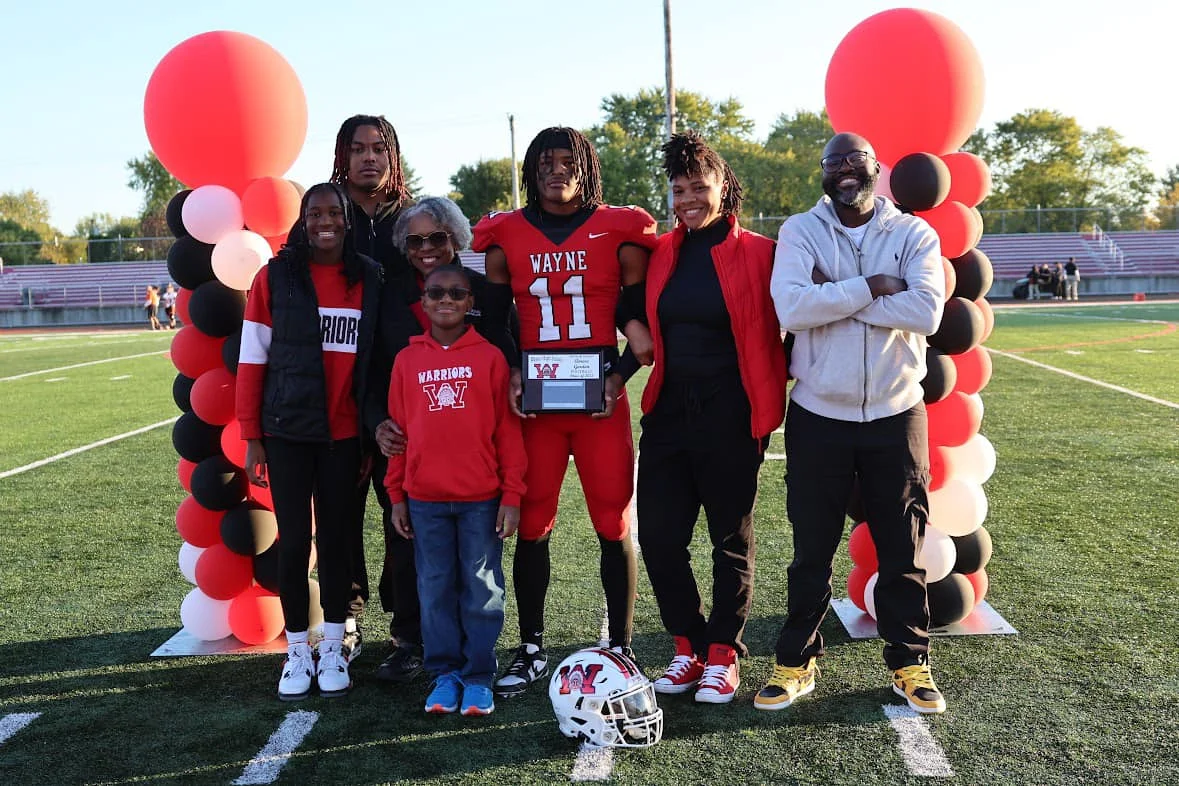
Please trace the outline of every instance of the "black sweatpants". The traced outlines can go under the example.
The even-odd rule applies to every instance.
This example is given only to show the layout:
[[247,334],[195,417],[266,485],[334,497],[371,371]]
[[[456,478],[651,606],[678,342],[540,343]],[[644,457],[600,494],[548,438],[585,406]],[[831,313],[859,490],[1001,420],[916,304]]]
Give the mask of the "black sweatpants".
[[373,487],[382,510],[382,520],[384,540],[384,557],[378,588],[383,610],[391,614],[390,631],[392,638],[400,642],[417,645],[421,643],[421,617],[413,541],[400,536],[393,527],[391,516],[391,502],[384,484],[384,479],[387,469],[388,459],[378,451],[374,459],[373,476]]
[[875,592],[878,631],[885,642],[884,659],[890,670],[917,663],[929,653],[929,619],[924,570],[915,565],[928,517],[927,491],[929,472],[926,411],[923,403],[897,415],[863,423],[837,420],[819,416],[791,401],[785,423],[787,515],[793,527],[794,559],[788,570],[788,616],[776,644],[776,659],[783,666],[801,666],[811,657],[823,654],[824,646],[819,628],[829,608],[832,592],[832,562],[842,537],[848,500],[857,477],[867,521],[879,557],[879,577]]
[[[763,460],[763,440],[752,437],[750,404],[738,377],[720,382],[665,384],[652,411],[642,419],[637,491],[638,538],[664,626],[671,634],[689,638],[696,653],[705,657],[710,643],[732,645],[742,657],[748,653],[741,639],[752,602],[755,550],[753,519],[759,469]],[[705,513],[712,546],[712,606],[707,616],[692,568],[689,548],[701,506]]]
[[354,438],[325,443],[301,443],[275,437],[264,437],[268,476],[279,534],[279,588],[286,629],[292,632],[306,631],[309,624],[308,568],[312,534],[312,503],[315,511],[318,574],[325,622],[344,623],[351,594],[350,545],[350,515],[360,463],[359,438]]

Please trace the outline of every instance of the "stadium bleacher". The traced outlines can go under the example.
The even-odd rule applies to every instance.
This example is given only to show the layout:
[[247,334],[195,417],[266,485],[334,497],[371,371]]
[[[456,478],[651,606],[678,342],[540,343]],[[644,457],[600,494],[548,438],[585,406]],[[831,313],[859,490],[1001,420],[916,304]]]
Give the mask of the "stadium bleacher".
[[6,266],[0,278],[0,309],[73,306],[121,306],[142,304],[147,284],[166,285],[170,278],[165,261],[149,262],[101,263],[90,264]]

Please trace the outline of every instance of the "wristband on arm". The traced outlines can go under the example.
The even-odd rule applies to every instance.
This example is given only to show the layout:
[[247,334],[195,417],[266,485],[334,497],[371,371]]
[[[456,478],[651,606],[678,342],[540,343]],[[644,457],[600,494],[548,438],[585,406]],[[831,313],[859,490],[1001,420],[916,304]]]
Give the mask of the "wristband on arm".
[[622,286],[616,309],[616,325],[619,330],[624,330],[625,326],[632,320],[637,320],[645,326],[649,326],[646,311],[646,280],[636,283]]

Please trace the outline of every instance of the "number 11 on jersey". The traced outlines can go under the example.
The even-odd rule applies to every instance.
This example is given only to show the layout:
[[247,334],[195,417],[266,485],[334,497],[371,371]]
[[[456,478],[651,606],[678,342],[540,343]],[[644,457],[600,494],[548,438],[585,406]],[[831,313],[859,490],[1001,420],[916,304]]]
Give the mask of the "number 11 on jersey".
[[[568,278],[562,288],[562,294],[570,298],[572,317],[572,323],[568,325],[567,338],[571,340],[591,338],[591,329],[587,323],[583,287],[583,276],[578,275]],[[556,324],[552,298],[549,291],[549,282],[547,278],[540,277],[535,279],[529,287],[529,293],[537,299],[541,314],[541,324],[538,341],[543,342],[558,341],[562,339],[561,326]]]

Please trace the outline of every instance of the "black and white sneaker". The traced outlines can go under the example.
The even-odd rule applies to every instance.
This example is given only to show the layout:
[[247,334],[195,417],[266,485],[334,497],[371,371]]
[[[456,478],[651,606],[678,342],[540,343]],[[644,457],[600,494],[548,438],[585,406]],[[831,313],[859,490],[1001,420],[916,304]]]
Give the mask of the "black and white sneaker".
[[345,622],[345,631],[341,648],[341,653],[349,665],[362,653],[362,638],[361,633],[357,626],[355,617],[348,617]]
[[502,698],[511,698],[523,694],[532,683],[545,677],[548,673],[547,655],[544,649],[535,644],[523,643],[517,649],[511,662],[493,686],[495,694]]

